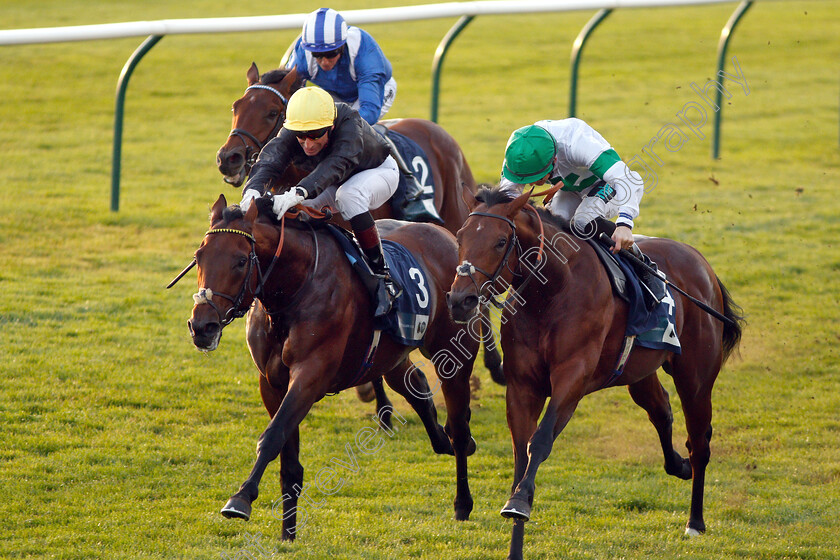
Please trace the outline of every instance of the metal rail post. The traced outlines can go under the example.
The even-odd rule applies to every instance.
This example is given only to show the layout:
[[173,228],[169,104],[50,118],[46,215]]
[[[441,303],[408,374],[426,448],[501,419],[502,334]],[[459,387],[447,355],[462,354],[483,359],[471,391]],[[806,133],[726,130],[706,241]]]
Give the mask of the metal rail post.
[[569,117],[576,117],[576,106],[578,75],[579,62],[582,54],[582,50],[586,42],[595,29],[612,11],[612,9],[602,9],[594,15],[581,30],[573,43],[571,55],[571,71],[570,86],[569,109]]
[[112,163],[111,210],[115,212],[119,210],[121,160],[121,149],[125,96],[130,77],[134,69],[142,58],[163,36],[159,35],[151,35],[134,52],[124,66],[118,80],[115,112],[114,137]]
[[441,41],[436,49],[432,66],[432,88],[431,99],[430,120],[437,123],[438,113],[438,107],[440,80],[440,76],[444,58],[451,44],[464,28],[473,20],[475,16],[462,16]]
[[[721,77],[725,64],[725,57],[729,42],[736,26],[742,17],[751,6],[753,2],[752,0],[743,0],[730,17],[723,29],[722,29],[718,45],[717,70],[716,77]],[[719,159],[720,147],[720,134],[723,108],[722,99],[722,91],[717,88],[716,103],[718,109],[715,113],[712,146],[712,159]]]

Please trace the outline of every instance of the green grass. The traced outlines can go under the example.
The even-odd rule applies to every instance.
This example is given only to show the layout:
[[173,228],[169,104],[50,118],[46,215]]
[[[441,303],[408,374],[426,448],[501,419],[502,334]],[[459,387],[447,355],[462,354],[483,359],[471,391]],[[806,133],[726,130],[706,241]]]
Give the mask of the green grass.
[[[124,133],[121,211],[109,212],[114,94],[119,71],[142,38],[0,48],[0,291],[0,490],[4,496],[0,558],[223,558],[245,553],[254,535],[268,552],[300,558],[504,558],[510,525],[497,514],[509,491],[512,465],[502,390],[478,367],[483,386],[471,423],[480,448],[470,462],[475,508],[470,522],[453,522],[454,472],[452,459],[432,455],[419,421],[401,400],[395,404],[409,422],[373,456],[359,457],[361,472],[348,475],[342,490],[311,511],[296,543],[282,543],[271,506],[281,495],[277,464],[269,467],[250,523],[222,519],[217,511],[249,472],[258,435],[266,424],[241,320],[227,327],[220,348],[208,356],[194,351],[185,324],[192,305],[193,275],[168,292],[162,288],[189,260],[206,227],[209,207],[221,191],[234,201],[239,193],[222,183],[213,159],[229,130],[230,104],[244,90],[246,69],[255,60],[263,71],[274,68],[294,32],[165,37],[143,60],[130,80]],[[714,395],[715,431],[706,488],[706,536],[683,539],[690,484],[665,476],[654,430],[621,388],[586,397],[538,475],[533,521],[527,525],[527,558],[835,559],[840,555],[840,457],[838,288],[840,284],[838,102],[840,1],[821,2],[757,2],[740,24],[730,47],[750,85],[749,95],[735,85],[725,107],[721,160],[710,160],[711,123],[674,153],[659,148],[658,185],[644,197],[637,231],[687,241],[703,251],[749,316],[739,355],[721,372]],[[591,13],[477,17],[450,49],[443,75],[439,122],[459,140],[479,182],[496,180],[509,131],[539,119],[566,117],[569,45]],[[718,34],[734,4],[701,7],[615,11],[590,38],[581,69],[578,111],[629,160],[698,95],[689,86],[713,77]],[[175,18],[260,15],[301,11],[301,4],[281,0],[264,6],[206,0],[79,3],[45,0],[0,3],[3,29]],[[390,116],[429,116],[430,59],[454,19],[364,26],[380,40],[394,64],[400,90]],[[348,392],[318,403],[302,426],[302,458],[309,482],[370,420],[373,409]],[[685,441],[683,419],[671,380],[662,376],[675,410],[675,444]],[[339,9],[395,5],[381,0],[333,5]]]

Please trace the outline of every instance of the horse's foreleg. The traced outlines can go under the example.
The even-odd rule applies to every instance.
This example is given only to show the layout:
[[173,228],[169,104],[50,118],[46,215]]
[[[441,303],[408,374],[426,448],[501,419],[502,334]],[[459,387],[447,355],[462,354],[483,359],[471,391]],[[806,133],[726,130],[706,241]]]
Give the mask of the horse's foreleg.
[[[523,519],[527,521],[530,517],[534,495],[536,474],[539,467],[548,457],[553,446],[553,442],[569,421],[582,395],[579,389],[573,391],[568,387],[562,385],[553,387],[553,393],[546,408],[544,415],[528,444],[527,450],[528,460],[524,475],[517,485],[501,512],[503,516]],[[581,380],[582,376],[570,375],[561,379],[567,385],[571,385],[574,379]],[[554,374],[551,381],[555,381]]]
[[509,554],[506,560],[523,560],[523,550],[524,540],[525,524],[526,520],[522,519],[514,519]]
[[[515,492],[525,473],[528,463],[528,442],[536,430],[539,417],[545,402],[545,398],[535,394],[530,388],[513,381],[507,385],[506,396],[506,409],[507,421],[512,439],[514,462],[514,474],[511,489],[511,495]],[[518,518],[512,511],[508,511],[506,506],[502,511],[502,516]],[[521,545],[519,555],[521,559]]]
[[670,405],[668,393],[661,384],[656,374],[653,374],[633,384],[628,386],[628,390],[635,403],[646,411],[649,419],[657,431],[664,457],[664,467],[667,474],[686,480],[691,479],[692,475],[692,468],[688,459],[682,457],[673,447],[672,435],[673,415]]
[[[304,470],[299,458],[299,428],[295,427],[282,449],[280,457],[281,463],[281,484],[283,495],[281,499],[282,509],[282,520],[283,526],[281,540],[294,540],[298,531],[297,520],[297,506],[299,496],[302,490]],[[278,502],[272,508],[272,514],[277,517],[276,506]]]
[[231,497],[221,511],[224,517],[250,519],[252,501],[257,499],[259,492],[259,484],[268,464],[278,456],[316,400],[316,396],[310,384],[307,390],[303,390],[298,382],[294,381],[289,386],[288,390],[278,410],[259,439],[257,451],[257,459],[248,477],[237,492]]

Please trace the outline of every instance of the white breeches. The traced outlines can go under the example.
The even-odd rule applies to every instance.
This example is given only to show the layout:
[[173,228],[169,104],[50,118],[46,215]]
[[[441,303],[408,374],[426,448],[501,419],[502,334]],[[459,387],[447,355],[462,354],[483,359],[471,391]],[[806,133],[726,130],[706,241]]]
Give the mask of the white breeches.
[[357,172],[339,187],[329,187],[316,197],[312,199],[304,201],[304,205],[320,210],[325,206],[337,209],[346,221],[367,211],[376,209],[387,202],[396,191],[399,179],[399,170],[396,162],[390,154],[379,167]]

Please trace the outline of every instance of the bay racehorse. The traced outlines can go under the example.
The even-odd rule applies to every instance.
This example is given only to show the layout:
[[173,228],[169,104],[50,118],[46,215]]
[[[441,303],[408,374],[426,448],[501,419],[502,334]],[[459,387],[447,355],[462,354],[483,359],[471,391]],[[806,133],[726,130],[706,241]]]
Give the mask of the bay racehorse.
[[[253,62],[246,74],[248,85],[243,95],[233,103],[231,131],[225,143],[217,152],[217,166],[227,182],[237,187],[243,184],[263,147],[278,133],[284,121],[287,102],[293,93],[303,85],[295,70],[275,69],[260,76],[257,65]],[[473,199],[476,188],[476,183],[462,150],[454,138],[436,123],[421,119],[383,120],[383,124],[415,141],[429,158],[429,168],[416,168],[421,184],[426,185],[425,173],[435,186],[435,206],[444,222],[444,227],[455,234],[469,214],[469,205]],[[483,309],[480,321],[484,364],[494,381],[503,384],[501,356],[493,337],[487,312]],[[282,192],[296,185],[304,174],[291,165],[276,186],[271,187],[277,192]],[[379,382],[372,384],[376,392],[378,410],[382,410],[390,404]],[[372,211],[374,219],[392,218],[393,214],[389,204]],[[333,220],[346,229],[350,227],[336,215]]]
[[454,454],[456,465],[455,518],[468,519],[473,503],[467,477],[467,458],[476,448],[469,429],[470,374],[479,343],[453,321],[445,304],[445,293],[458,260],[454,235],[435,225],[389,221],[379,224],[386,238],[403,245],[414,255],[426,275],[414,275],[429,316],[421,350],[435,365],[448,412],[445,429],[438,423],[436,409],[425,376],[407,358],[412,348],[383,333],[377,348],[373,345],[374,327],[369,294],[335,238],[323,225],[285,217],[280,223],[274,218],[270,201],[259,198],[244,215],[238,205],[229,206],[221,195],[211,210],[211,225],[195,255],[199,289],[188,325],[195,347],[207,351],[217,348],[224,326],[247,312],[255,298],[262,303],[260,311],[248,314],[247,339],[251,355],[260,373],[260,394],[271,419],[259,439],[257,460],[247,479],[221,510],[226,517],[248,519],[265,469],[279,455],[283,494],[283,539],[295,538],[298,494],[303,486],[303,468],[299,460],[299,426],[315,402],[327,395],[383,376],[389,385],[406,399],[421,418],[436,453]]
[[[723,323],[674,291],[676,333],[681,343],[681,353],[634,347],[620,376],[612,377],[624,342],[628,305],[613,294],[606,272],[591,246],[570,234],[567,225],[528,204],[529,192],[518,196],[495,189],[484,189],[476,196],[479,203],[457,235],[461,265],[447,298],[454,319],[463,321],[473,314],[481,299],[504,292],[508,286],[514,296],[506,300],[501,329],[508,425],[512,436],[515,468],[511,495],[501,514],[514,519],[509,559],[522,559],[524,523],[530,518],[538,466],[548,457],[554,441],[572,417],[579,401],[587,394],[609,386],[626,385],[633,400],[646,411],[659,436],[667,474],[692,481],[691,506],[685,534],[695,535],[704,531],[703,504],[705,472],[710,456],[712,386],[724,362],[740,341],[742,318],[733,300],[704,257],[693,247],[667,239],[649,238],[639,242],[640,248],[658,264],[670,281],[724,316]],[[682,458],[672,445],[672,415],[668,395],[655,373],[660,366],[672,377],[684,411],[687,430],[688,459]]]

